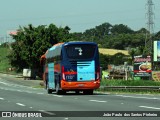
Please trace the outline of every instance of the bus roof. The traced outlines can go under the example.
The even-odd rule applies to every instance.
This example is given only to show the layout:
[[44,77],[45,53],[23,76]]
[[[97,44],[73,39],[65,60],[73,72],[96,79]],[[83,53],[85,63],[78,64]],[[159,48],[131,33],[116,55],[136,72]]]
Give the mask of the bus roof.
[[52,58],[54,56],[60,55],[61,54],[61,50],[62,44],[65,44],[63,43],[58,43],[52,46],[52,47],[48,49],[48,53],[46,55],[47,60],[48,58]]
[[66,42],[65,41],[64,46],[66,45],[75,44],[89,44],[98,45],[94,42],[90,42],[84,41],[71,41],[70,42]]
[[65,43],[56,43],[58,44],[54,44],[50,49],[49,47],[49,51],[53,50],[57,47],[62,45],[63,44]]
[[[71,42],[59,43],[58,43],[54,45],[50,48],[48,49],[44,55],[44,56],[41,57],[44,58],[42,57],[49,58],[53,56],[53,54],[58,55],[56,54],[60,54],[61,49],[62,45],[64,46],[68,45],[79,44],[90,44],[97,45],[97,44],[93,42],[79,41],[69,41]],[[53,51],[56,49],[56,52]]]
[[60,46],[62,45],[66,46],[64,45],[77,44],[95,44],[93,45],[97,44],[93,42],[79,41],[69,41],[71,42],[59,43],[58,43],[54,45],[50,48],[49,47],[49,51],[51,51]]

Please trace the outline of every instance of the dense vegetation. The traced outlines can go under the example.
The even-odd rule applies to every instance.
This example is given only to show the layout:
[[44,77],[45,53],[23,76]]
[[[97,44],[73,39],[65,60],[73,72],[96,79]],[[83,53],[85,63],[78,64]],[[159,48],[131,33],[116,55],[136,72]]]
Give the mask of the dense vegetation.
[[46,52],[48,48],[57,43],[67,41],[68,38],[69,40],[69,30],[70,28],[66,26],[65,28],[57,28],[55,25],[51,24],[47,27],[43,25],[36,27],[35,27],[30,24],[28,27],[20,27],[18,31],[17,35],[12,35],[13,39],[17,40],[12,44],[12,50],[10,55],[9,56],[10,61],[11,65],[17,68],[17,70],[22,70],[23,68],[27,68],[36,69],[40,68],[40,57]]
[[151,81],[145,80],[137,80],[131,81],[133,80],[126,80],[128,81],[124,80],[108,80],[104,79],[106,80],[102,80],[101,84],[104,86],[160,86],[160,82],[153,81],[149,80]]
[[99,47],[108,48],[121,49],[121,50],[129,48],[134,48],[144,46],[145,40],[146,29],[143,28],[138,31],[134,31],[132,30],[127,26],[122,24],[116,25],[114,25],[114,26],[108,23],[103,23],[103,24],[92,29],[87,30],[83,33],[73,33],[73,39],[83,41],[92,41],[96,42],[101,46]]
[[[9,54],[9,59],[12,66],[17,68],[17,70],[21,70],[24,68],[39,68],[40,66],[39,62],[41,55],[43,55],[49,47],[59,42],[76,41],[91,41],[96,42],[99,46],[99,47],[125,50],[123,49],[129,50],[130,56],[126,56],[120,53],[117,54],[113,56],[107,56],[102,54],[100,55],[100,59],[102,67],[106,69],[107,65],[110,64],[123,64],[125,60],[126,61],[129,61],[130,65],[131,63],[131,59],[134,55],[138,55],[143,53],[144,49],[145,39],[145,35],[147,31],[147,30],[143,28],[137,31],[132,30],[132,29],[127,26],[122,24],[116,25],[112,25],[109,23],[104,23],[100,25],[86,31],[82,33],[81,32],[77,33],[69,33],[70,28],[67,26],[63,28],[62,27],[58,27],[53,24],[51,24],[48,26],[41,25],[37,27],[35,27],[31,24],[26,27],[20,27],[18,30],[17,35],[12,35],[13,39],[15,39],[15,41],[12,45],[12,50],[10,56]],[[156,39],[160,38],[160,32],[157,33],[157,34],[153,36],[154,38],[152,39]]]
[[0,46],[0,72],[8,71],[10,69],[8,68],[12,68],[11,67],[9,63],[9,61],[7,57],[9,55],[10,51],[10,50],[7,44],[4,44]]

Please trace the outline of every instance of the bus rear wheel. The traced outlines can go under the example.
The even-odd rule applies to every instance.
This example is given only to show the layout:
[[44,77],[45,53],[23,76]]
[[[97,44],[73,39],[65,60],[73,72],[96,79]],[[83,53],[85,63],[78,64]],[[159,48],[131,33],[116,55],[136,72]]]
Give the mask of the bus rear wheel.
[[47,87],[45,88],[47,88],[47,92],[48,94],[52,94],[52,92],[53,92],[51,88],[50,90],[47,83]]
[[51,89],[47,89],[48,94],[52,94],[52,90]]
[[66,93],[66,91],[60,90],[60,86],[58,82],[56,85],[56,93],[57,95],[61,95]]

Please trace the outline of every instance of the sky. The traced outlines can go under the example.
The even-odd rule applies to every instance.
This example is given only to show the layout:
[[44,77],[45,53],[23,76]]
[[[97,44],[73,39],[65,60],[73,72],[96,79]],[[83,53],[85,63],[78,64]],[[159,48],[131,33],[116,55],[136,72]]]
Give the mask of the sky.
[[[70,32],[83,32],[86,30],[102,24],[103,23],[107,22],[113,25],[118,24],[123,24],[129,27],[134,30],[138,30],[142,28],[146,28],[147,19],[146,15],[147,11],[147,0],[0,0],[0,36],[5,36],[9,31],[13,31],[19,28],[19,26],[26,26],[31,23],[35,27],[39,25],[48,25],[52,23],[59,27],[69,26],[71,28]],[[159,25],[160,19],[160,0],[152,0],[154,4],[153,8],[154,16],[154,32],[160,31],[160,23]]]

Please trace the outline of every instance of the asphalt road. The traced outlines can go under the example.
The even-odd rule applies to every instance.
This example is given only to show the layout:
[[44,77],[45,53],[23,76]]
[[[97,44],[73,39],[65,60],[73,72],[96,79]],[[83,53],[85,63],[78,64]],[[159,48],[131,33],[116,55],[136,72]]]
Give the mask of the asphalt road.
[[[37,112],[37,116],[44,115],[49,117],[33,118],[39,120],[37,119],[68,120],[112,120],[116,119],[125,120],[131,119],[136,120],[141,120],[145,119],[150,120],[158,120],[160,117],[138,117],[138,113],[142,112],[142,114],[148,111],[148,112],[152,113],[156,113],[160,114],[160,95],[151,95],[129,94],[122,94],[100,93],[94,93],[94,95],[85,95],[81,94],[77,95],[71,92],[64,95],[57,95],[54,93],[48,95],[45,89],[41,88],[34,88],[31,86],[39,85],[39,81],[27,81],[20,79],[14,77],[16,76],[4,75],[0,74],[0,112],[14,112],[18,111],[21,114],[28,114],[24,112]],[[110,114],[119,113],[120,116],[123,111],[127,112],[128,111],[134,111],[132,117],[110,117],[109,118]],[[6,118],[9,119],[32,119],[30,118],[22,118]],[[67,113],[63,112],[57,112],[60,111],[72,111]],[[137,115],[137,117],[134,117],[134,114]],[[7,119],[1,117],[0,119]],[[38,114],[39,111],[42,114]],[[16,117],[16,114],[12,115]],[[102,116],[105,114],[107,116]],[[130,113],[131,116],[131,112]]]

